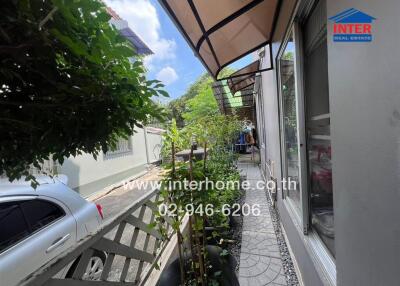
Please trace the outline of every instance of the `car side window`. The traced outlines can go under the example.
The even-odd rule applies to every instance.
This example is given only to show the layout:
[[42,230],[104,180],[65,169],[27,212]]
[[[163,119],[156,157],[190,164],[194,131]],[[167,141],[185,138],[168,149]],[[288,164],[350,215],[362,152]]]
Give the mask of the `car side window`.
[[30,235],[29,227],[24,217],[21,209],[18,202],[7,202],[0,204],[0,252],[9,247],[15,244],[21,240],[25,238]]
[[0,203],[0,252],[14,245],[52,222],[65,215],[65,212],[60,207],[53,203],[38,199],[32,200]]
[[20,203],[21,208],[23,212],[30,227],[30,231],[34,232],[42,228],[61,217],[65,214],[63,210],[58,206],[50,202],[42,200],[36,199],[35,200],[25,201]]

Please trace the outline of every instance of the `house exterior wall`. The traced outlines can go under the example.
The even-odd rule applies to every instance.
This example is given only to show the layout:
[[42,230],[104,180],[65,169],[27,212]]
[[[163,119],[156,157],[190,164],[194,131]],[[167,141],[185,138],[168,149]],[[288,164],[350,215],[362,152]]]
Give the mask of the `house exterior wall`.
[[[277,182],[281,182],[282,176],[281,164],[280,119],[277,70],[276,59],[289,23],[294,16],[293,12],[297,4],[296,0],[286,0],[282,2],[281,11],[277,22],[276,29],[272,44],[273,61],[274,69],[261,73],[262,97],[264,109],[263,117],[264,117],[266,136],[266,146],[265,150],[261,149],[261,157],[264,157],[265,166],[261,166],[266,178],[270,178],[271,173]],[[300,271],[301,278],[306,286],[323,285],[327,284],[313,253],[304,242],[304,236],[302,232],[302,228],[297,219],[290,210],[288,205],[282,198],[281,186],[278,186],[277,194],[278,206],[282,224],[286,232],[288,241],[292,249],[297,266]],[[267,54],[262,60],[262,64],[261,68],[267,68],[271,65]]]
[[[100,191],[106,187],[117,183],[129,177],[131,177],[145,171],[148,163],[154,163],[159,160],[157,157],[157,150],[154,148],[156,144],[161,144],[162,134],[147,133],[148,139],[146,146],[144,129],[138,127],[135,134],[131,138],[132,150],[128,152],[106,157],[104,153],[100,153],[96,160],[92,155],[86,154],[80,155],[73,158],[68,158],[59,168],[59,173],[64,174],[68,176],[68,185],[82,195],[87,196]],[[149,162],[147,161],[146,152],[146,148],[151,151],[148,153],[151,154]]]
[[[332,41],[333,24],[327,21],[329,95],[330,101],[332,158],[336,255],[334,261],[333,270],[326,267],[319,251],[315,246],[315,237],[311,234],[307,235],[303,234],[301,219],[295,216],[289,204],[282,197],[282,192],[278,190],[278,207],[283,225],[304,285],[329,285],[352,286],[399,285],[398,270],[400,263],[400,110],[400,58],[396,50],[400,43],[399,31],[400,23],[400,2],[395,0],[382,1],[364,0],[327,0],[327,16],[330,17],[349,8],[356,8],[378,19],[373,23],[373,41],[369,43],[336,43]],[[287,0],[282,2],[281,12],[277,24],[272,46],[274,65],[274,70],[261,73],[262,95],[257,101],[257,105],[263,100],[264,112],[257,107],[257,118],[265,120],[266,142],[266,150],[261,149],[262,169],[267,178],[269,169],[279,182],[282,176],[281,159],[280,125],[278,85],[276,58],[289,23],[293,20],[296,2]],[[265,57],[261,68],[268,68],[270,63]]]
[[375,1],[371,0],[336,0],[327,2],[327,11],[328,17],[349,8],[356,8],[376,18],[373,25],[373,41],[369,43],[336,43],[332,41],[333,26],[328,22],[328,62],[333,160],[333,177],[336,242],[337,285],[399,285],[400,245],[400,115],[400,58],[398,54],[398,48],[400,44],[400,0]]

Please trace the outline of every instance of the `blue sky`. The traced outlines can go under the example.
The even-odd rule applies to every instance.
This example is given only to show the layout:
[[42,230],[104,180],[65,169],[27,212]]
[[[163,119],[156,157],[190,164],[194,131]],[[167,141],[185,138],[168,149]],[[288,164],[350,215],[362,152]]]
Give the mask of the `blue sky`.
[[[190,85],[201,75],[206,72],[200,61],[196,58],[185,40],[181,35],[170,19],[156,0],[105,0],[106,4],[114,10],[124,19],[128,21],[130,28],[138,34],[142,39],[153,51],[155,55],[149,56],[145,59],[145,64],[148,70],[148,79],[160,79],[166,85],[166,89],[170,95],[171,99],[177,98],[183,95]],[[250,62],[250,56],[244,59],[239,61],[231,66],[236,68],[241,67]]]

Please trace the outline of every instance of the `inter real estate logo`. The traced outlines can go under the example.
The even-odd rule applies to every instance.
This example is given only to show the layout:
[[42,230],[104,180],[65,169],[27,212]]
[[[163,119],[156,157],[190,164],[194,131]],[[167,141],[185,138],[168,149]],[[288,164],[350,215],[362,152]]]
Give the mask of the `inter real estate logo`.
[[334,22],[333,30],[334,28],[333,41],[338,42],[372,42],[372,22],[377,19],[354,8],[351,8],[340,13],[328,19]]

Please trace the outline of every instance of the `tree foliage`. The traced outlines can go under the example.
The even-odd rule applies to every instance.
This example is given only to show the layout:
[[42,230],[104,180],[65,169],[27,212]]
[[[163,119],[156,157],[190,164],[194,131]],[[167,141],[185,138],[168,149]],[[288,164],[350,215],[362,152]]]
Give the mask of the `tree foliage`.
[[204,74],[198,78],[194,83],[190,85],[187,91],[180,97],[171,101],[168,105],[169,115],[170,119],[174,118],[176,121],[178,127],[183,127],[185,124],[185,120],[182,115],[187,111],[187,101],[195,97],[200,92],[202,87],[212,84],[212,78],[208,74]]
[[[191,84],[185,94],[180,97],[176,99],[171,101],[168,105],[169,115],[170,118],[175,118],[178,127],[183,127],[187,122],[185,121],[193,119],[188,113],[198,111],[193,109],[193,107],[198,107],[203,110],[209,111],[212,109],[218,110],[215,98],[213,101],[210,96],[214,97],[211,86],[214,80],[212,78],[209,74],[205,73],[198,78],[193,84]],[[221,77],[225,77],[234,72],[234,70],[228,67],[221,71]],[[203,97],[196,100],[192,100],[197,96]],[[200,100],[205,100],[207,104],[202,104]],[[184,118],[184,114],[186,114],[186,118]]]
[[5,173],[11,180],[27,174],[27,169],[32,164],[37,167],[51,155],[56,160],[62,164],[64,157],[75,156],[84,152],[95,155],[101,150],[106,151],[115,144],[119,137],[126,137],[134,132],[134,127],[145,121],[149,116],[160,118],[162,111],[151,101],[152,96],[167,95],[159,81],[147,81],[144,76],[145,70],[133,47],[108,23],[110,17],[101,2],[96,0],[23,0],[1,0],[2,13],[0,29],[0,131],[1,135],[0,148],[0,175]]
[[186,102],[186,108],[182,115],[182,116],[186,123],[197,121],[204,117],[215,115],[219,113],[218,105],[213,93],[212,88],[210,84],[205,84],[201,86],[197,95]]

